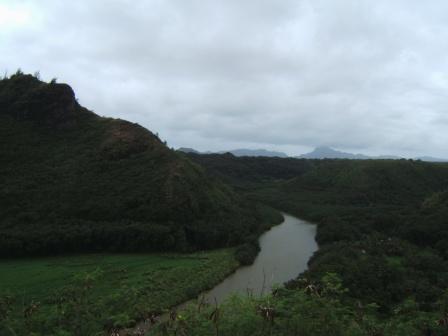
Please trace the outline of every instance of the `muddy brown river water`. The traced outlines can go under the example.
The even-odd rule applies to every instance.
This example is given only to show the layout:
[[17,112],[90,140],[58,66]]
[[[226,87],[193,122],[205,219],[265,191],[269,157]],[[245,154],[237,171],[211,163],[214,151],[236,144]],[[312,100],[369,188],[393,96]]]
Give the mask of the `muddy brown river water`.
[[[285,220],[260,236],[259,241],[261,250],[252,265],[240,268],[211,290],[202,294],[209,303],[220,303],[232,294],[238,293],[256,295],[268,294],[271,290],[273,285],[278,285],[295,278],[307,268],[308,260],[318,248],[315,238],[316,232],[316,225],[310,223],[287,214],[283,214]],[[143,321],[134,328],[120,331],[119,335],[143,335],[152,329],[153,325],[147,321]],[[159,322],[167,321],[169,314],[165,314],[158,317]],[[182,310],[186,303],[173,308],[178,311]]]
[[286,214],[284,214],[284,222],[279,225],[264,233],[259,239],[261,250],[253,264],[239,269],[210,291],[204,294],[207,301],[220,303],[228,296],[235,293],[249,293],[253,295],[257,295],[269,293],[273,285],[277,284],[281,284],[296,277],[307,268],[307,263],[311,256],[318,248],[315,238],[316,232],[316,225],[307,222]]

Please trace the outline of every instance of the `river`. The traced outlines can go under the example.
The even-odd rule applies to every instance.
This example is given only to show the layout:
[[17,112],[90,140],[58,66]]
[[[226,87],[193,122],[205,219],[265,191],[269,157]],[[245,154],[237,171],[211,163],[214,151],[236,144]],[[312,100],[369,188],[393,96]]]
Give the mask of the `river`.
[[[259,237],[259,241],[261,250],[252,265],[239,268],[231,275],[211,290],[203,294],[206,301],[210,303],[220,303],[229,296],[236,293],[250,293],[253,295],[260,295],[269,293],[273,285],[278,284],[282,284],[287,281],[295,278],[307,268],[307,263],[312,254],[319,248],[315,242],[316,226],[307,222],[283,213],[284,219],[282,223],[272,228]],[[147,320],[140,323],[135,327],[126,331],[124,329],[120,335],[135,335],[137,331],[142,335],[153,327]],[[164,314],[159,317],[158,321],[164,321],[169,318],[169,314]],[[176,307],[177,310],[181,309],[189,302],[187,302]]]
[[307,268],[307,262],[312,255],[318,248],[316,241],[315,243],[316,226],[305,221],[283,213],[284,221],[263,234],[259,239],[261,249],[260,252],[252,265],[239,268],[237,271],[228,277],[221,283],[205,294],[205,299],[209,302],[221,302],[230,295],[236,293],[249,293],[253,295],[259,295],[269,293],[273,285],[277,284],[281,284],[296,277]]

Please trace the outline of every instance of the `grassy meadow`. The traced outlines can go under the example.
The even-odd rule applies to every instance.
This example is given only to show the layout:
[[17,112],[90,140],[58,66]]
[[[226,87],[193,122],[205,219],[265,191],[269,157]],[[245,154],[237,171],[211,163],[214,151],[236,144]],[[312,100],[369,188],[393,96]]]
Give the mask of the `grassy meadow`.
[[38,335],[95,335],[113,327],[124,327],[133,325],[136,321],[190,299],[219,282],[238,267],[238,263],[234,258],[234,249],[223,249],[211,251],[188,254],[95,254],[9,260],[0,261],[0,323],[4,323],[0,331],[1,335],[29,334]]

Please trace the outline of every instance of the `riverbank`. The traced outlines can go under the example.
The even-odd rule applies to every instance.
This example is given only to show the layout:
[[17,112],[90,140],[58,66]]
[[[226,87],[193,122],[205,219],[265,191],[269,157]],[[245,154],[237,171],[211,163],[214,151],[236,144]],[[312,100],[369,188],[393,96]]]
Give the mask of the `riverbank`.
[[281,224],[274,227],[262,234],[259,238],[260,252],[252,265],[244,266],[240,268],[212,290],[205,295],[209,302],[221,302],[230,295],[235,293],[259,296],[270,293],[272,286],[279,285],[296,278],[299,274],[306,270],[308,261],[317,250],[318,246],[315,240],[316,230],[316,225],[307,222],[282,212],[284,220]]
[[108,329],[128,327],[154,314],[159,314],[170,308],[197,296],[202,292],[213,287],[238,268],[239,264],[234,258],[234,249],[218,250],[188,254],[99,254],[0,261],[0,306],[2,313],[0,321],[0,335],[28,334],[32,332],[43,334],[52,334],[63,333],[88,335]]
[[138,324],[135,328],[121,331],[119,335],[144,335],[153,329],[157,331],[161,324],[167,323],[175,325],[184,315],[184,310],[191,306],[199,311],[203,308],[208,310],[212,306],[219,310],[218,305],[224,303],[231,297],[238,294],[240,298],[250,297],[256,299],[260,299],[271,292],[272,287],[294,279],[307,268],[307,262],[318,247],[315,241],[316,226],[312,224],[289,215],[282,213],[284,219],[282,223],[263,233],[259,238],[260,252],[252,265],[241,267],[227,277],[210,291],[202,293],[198,300],[192,300],[172,309],[170,314],[165,314]]
[[250,236],[246,238],[244,243],[236,247],[235,253],[235,257],[238,262],[243,266],[247,266],[253,264],[260,250],[259,238],[268,231],[272,228],[279,225],[285,221],[284,214],[277,210],[265,205],[261,206],[258,206],[258,211],[263,212],[264,216],[264,220],[260,224],[257,231]]

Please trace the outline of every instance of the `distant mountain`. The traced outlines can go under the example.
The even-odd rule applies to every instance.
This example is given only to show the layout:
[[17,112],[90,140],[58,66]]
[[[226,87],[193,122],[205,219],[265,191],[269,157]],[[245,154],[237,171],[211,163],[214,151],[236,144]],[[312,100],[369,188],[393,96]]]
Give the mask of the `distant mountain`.
[[[341,159],[364,160],[372,159],[381,160],[398,160],[404,158],[393,155],[388,155],[370,156],[362,154],[355,154],[347,152],[339,151],[327,146],[319,146],[312,151],[295,157],[295,158],[314,159]],[[251,157],[271,157],[288,158],[287,154],[282,152],[265,150],[266,149],[237,149],[226,151],[213,152],[211,151],[201,152],[189,147],[181,147],[176,150],[186,153],[203,154],[219,154],[230,153],[235,156],[240,157],[246,156]],[[430,162],[448,162],[448,159],[446,159],[428,156],[421,156],[412,159]]]
[[228,152],[234,155],[239,157],[244,156],[252,156],[256,157],[260,156],[267,157],[276,157],[285,158],[289,156],[283,152],[271,151],[263,149],[235,149],[233,150],[220,152],[220,153],[224,153]]
[[283,152],[271,151],[263,149],[237,149],[224,151],[214,152],[208,151],[204,152],[200,152],[192,148],[185,147],[181,147],[176,150],[186,153],[203,154],[219,154],[230,153],[238,157],[244,156],[259,157],[259,156],[266,157],[275,157],[286,158],[289,156]]
[[368,159],[372,157],[361,154],[354,154],[335,150],[329,147],[322,146],[320,147],[316,147],[313,151],[299,156],[298,158],[313,159],[326,159],[324,158],[333,159]]
[[181,147],[176,150],[178,151],[182,151],[180,152],[189,153],[200,154],[202,153],[192,148],[185,147]]
[[428,156],[421,156],[414,159],[429,162],[448,162],[448,159],[445,159],[439,158]]
[[403,158],[398,156],[392,155],[382,155],[378,156],[373,156],[368,158],[375,159],[380,159],[397,160],[401,159]]
[[[321,147],[317,147],[312,151],[308,153],[299,156],[296,158],[315,159],[345,159],[362,160],[371,159],[396,160],[403,159],[402,157],[391,155],[370,156],[362,154],[355,154],[336,150],[330,147],[322,146]],[[419,160],[429,162],[448,162],[448,159],[445,159],[428,156],[422,156],[420,157],[412,158],[415,160]]]

